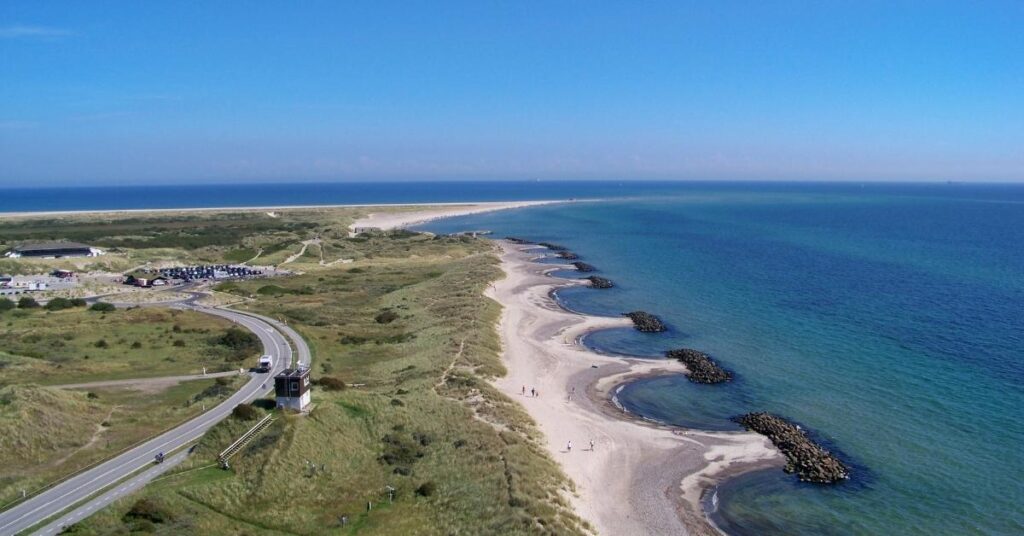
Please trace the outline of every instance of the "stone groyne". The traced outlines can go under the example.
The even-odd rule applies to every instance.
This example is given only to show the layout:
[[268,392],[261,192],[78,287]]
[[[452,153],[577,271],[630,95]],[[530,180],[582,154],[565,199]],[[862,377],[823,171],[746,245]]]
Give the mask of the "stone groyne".
[[667,351],[666,356],[672,359],[676,359],[684,364],[690,372],[688,378],[691,382],[708,384],[712,384],[726,382],[732,380],[732,374],[720,366],[707,354],[693,349],[684,348]]
[[785,471],[789,473],[795,473],[801,481],[817,483],[835,483],[849,478],[849,469],[835,456],[809,438],[799,426],[779,416],[764,412],[744,414],[734,420],[748,429],[767,436],[772,442],[785,456],[787,460]]
[[650,333],[667,331],[667,327],[659,318],[649,313],[642,311],[635,311],[622,314],[628,317],[633,321],[635,329],[642,332],[646,332]]

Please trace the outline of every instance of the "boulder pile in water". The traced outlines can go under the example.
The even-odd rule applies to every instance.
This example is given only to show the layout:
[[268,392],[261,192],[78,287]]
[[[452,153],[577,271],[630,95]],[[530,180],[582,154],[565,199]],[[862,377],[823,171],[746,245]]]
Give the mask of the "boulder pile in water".
[[592,288],[605,289],[611,288],[614,286],[611,280],[597,276],[593,276],[586,277],[590,282]]
[[537,244],[544,247],[550,250],[555,251],[567,251],[568,249],[567,247],[547,242],[541,242]]
[[642,311],[635,311],[623,314],[628,317],[633,321],[635,329],[642,332],[662,332],[667,330],[667,326],[657,317],[649,313]]
[[580,259],[578,255],[570,251],[559,251],[556,255],[557,257],[568,260],[573,260]]
[[748,429],[767,436],[772,442],[788,459],[784,470],[789,473],[796,473],[801,481],[817,483],[834,483],[849,478],[849,469],[835,456],[808,438],[804,432],[796,425],[781,417],[764,412],[744,414],[734,420]]
[[520,238],[508,236],[504,239],[515,244],[526,245],[531,245],[535,243],[532,241]]
[[577,261],[571,264],[580,272],[590,272],[597,271],[595,267],[586,263]]
[[666,352],[667,357],[678,360],[684,364],[690,372],[688,378],[691,382],[709,384],[726,382],[732,380],[732,374],[720,366],[707,354],[693,349],[685,348],[672,350]]

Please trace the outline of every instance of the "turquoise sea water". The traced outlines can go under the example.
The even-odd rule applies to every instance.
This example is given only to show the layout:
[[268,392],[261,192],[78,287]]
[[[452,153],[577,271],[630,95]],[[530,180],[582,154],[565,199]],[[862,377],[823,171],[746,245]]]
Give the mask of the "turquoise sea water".
[[678,345],[705,350],[738,375],[734,383],[716,386],[693,385],[680,376],[651,379],[629,385],[619,398],[632,411],[664,422],[715,429],[736,429],[727,419],[745,411],[768,410],[798,421],[855,467],[852,480],[835,486],[804,485],[777,469],[729,481],[718,492],[717,521],[732,534],[1024,534],[1024,426],[1020,419],[1024,404],[1024,187],[916,186],[690,185],[638,193],[635,198],[578,203],[464,217],[427,225],[437,232],[474,229],[566,244],[617,284],[614,290],[570,289],[558,295],[572,309],[608,316],[639,308],[658,314],[672,326],[668,333],[649,335],[625,329],[592,334],[585,342],[602,351],[654,357]]

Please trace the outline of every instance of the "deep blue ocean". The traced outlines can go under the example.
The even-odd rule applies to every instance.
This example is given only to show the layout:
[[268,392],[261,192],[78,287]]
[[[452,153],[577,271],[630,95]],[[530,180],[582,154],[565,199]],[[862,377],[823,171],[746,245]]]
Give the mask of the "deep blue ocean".
[[668,334],[642,334],[628,329],[599,332],[585,339],[588,345],[605,352],[657,357],[667,349],[684,346],[705,350],[737,374],[737,381],[724,385],[696,385],[677,375],[630,384],[619,396],[629,410],[663,422],[710,429],[736,429],[729,417],[753,410],[773,411],[800,423],[855,468],[852,480],[835,486],[802,484],[780,470],[761,471],[729,482],[719,489],[716,521],[733,534],[1024,534],[1024,213],[1024,186],[747,184],[688,184],[648,193],[639,188],[634,199],[576,203],[473,216],[429,224],[429,230],[490,229],[497,234],[564,243],[616,283],[614,290],[571,289],[558,296],[571,309],[608,316],[639,308],[658,314],[672,326]]
[[731,480],[719,489],[716,520],[732,534],[1024,534],[1024,236],[1024,185],[893,184],[570,182],[451,183],[281,184],[0,190],[0,212],[15,211],[555,199],[603,199],[464,217],[432,223],[426,228],[440,232],[474,229],[566,244],[617,284],[613,290],[573,289],[559,295],[569,308],[606,316],[640,308],[658,314],[672,326],[668,334],[643,334],[627,329],[595,333],[585,341],[600,351],[658,358],[664,350],[684,346],[706,351],[737,374],[736,382],[714,386],[693,385],[680,376],[635,382],[620,393],[620,400],[633,412],[668,423],[711,429],[736,429],[728,418],[747,411],[768,410],[798,421],[855,468],[852,480],[835,486],[804,485],[777,469]]

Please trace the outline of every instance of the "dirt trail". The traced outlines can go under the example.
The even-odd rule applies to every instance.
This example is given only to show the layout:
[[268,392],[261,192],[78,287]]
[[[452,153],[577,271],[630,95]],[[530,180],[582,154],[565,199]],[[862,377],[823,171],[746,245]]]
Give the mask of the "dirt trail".
[[239,375],[237,370],[230,371],[192,375],[114,380],[70,384],[54,385],[49,387],[65,389],[78,389],[112,387],[126,387],[149,392],[159,392],[169,387],[185,381],[192,381]]
[[107,415],[103,420],[96,424],[96,429],[94,433],[86,443],[80,447],[77,448],[65,456],[51,463],[52,466],[57,467],[64,463],[76,454],[89,448],[99,440],[106,428],[104,423],[109,421],[113,413],[119,406],[115,406],[110,409]]

